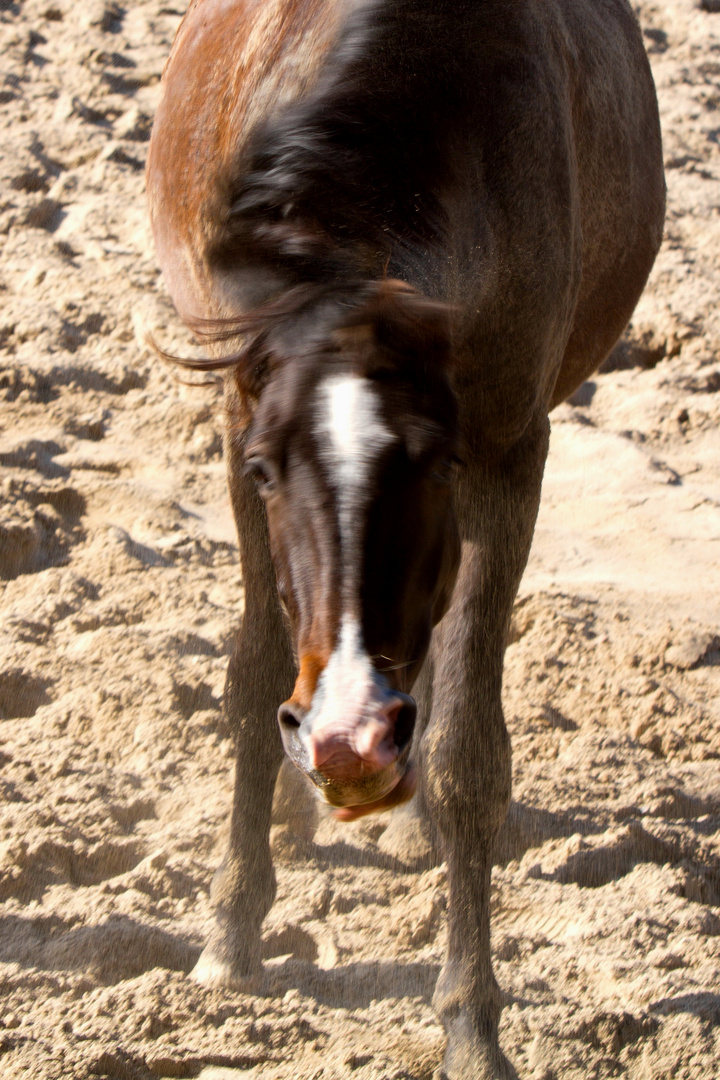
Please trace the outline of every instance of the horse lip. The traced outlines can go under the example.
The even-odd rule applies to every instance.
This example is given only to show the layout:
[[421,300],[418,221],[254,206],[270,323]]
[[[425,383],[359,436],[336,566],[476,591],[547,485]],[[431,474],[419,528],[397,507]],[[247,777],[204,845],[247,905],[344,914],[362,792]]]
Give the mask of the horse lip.
[[[317,788],[320,795],[327,804],[337,808],[359,806],[380,801],[396,788],[405,775],[409,767],[408,754],[404,754],[380,772],[371,774],[349,783],[329,779],[316,770],[306,772]],[[382,784],[383,779],[388,782]]]
[[388,795],[400,782],[403,776],[397,775],[389,786],[383,789],[368,789],[363,796],[354,790],[346,793],[336,790],[339,785],[323,778],[316,779],[317,774],[311,774],[311,778],[318,788],[325,802],[332,807],[339,808],[358,806],[376,802]]

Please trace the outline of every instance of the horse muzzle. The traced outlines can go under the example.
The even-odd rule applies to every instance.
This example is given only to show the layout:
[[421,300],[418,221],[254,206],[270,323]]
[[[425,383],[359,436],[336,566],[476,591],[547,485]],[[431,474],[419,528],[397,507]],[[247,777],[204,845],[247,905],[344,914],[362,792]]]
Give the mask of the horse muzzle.
[[400,782],[407,770],[416,716],[416,704],[411,696],[395,691],[387,691],[378,699],[356,711],[345,705],[340,716],[329,713],[325,703],[306,712],[291,699],[279,708],[278,719],[285,751],[296,766],[311,779],[326,802],[335,807],[349,807],[382,801]]

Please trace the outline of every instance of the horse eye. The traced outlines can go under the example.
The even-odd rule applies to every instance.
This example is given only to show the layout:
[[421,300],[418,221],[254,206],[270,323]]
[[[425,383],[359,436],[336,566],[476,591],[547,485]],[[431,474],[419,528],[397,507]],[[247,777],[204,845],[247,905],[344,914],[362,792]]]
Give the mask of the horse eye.
[[436,464],[434,468],[430,474],[430,478],[435,482],[439,484],[449,484],[453,478],[454,472],[455,458],[448,458],[442,460]]
[[256,482],[260,494],[265,495],[271,492],[276,485],[276,481],[266,461],[259,457],[252,457],[246,460],[244,472]]

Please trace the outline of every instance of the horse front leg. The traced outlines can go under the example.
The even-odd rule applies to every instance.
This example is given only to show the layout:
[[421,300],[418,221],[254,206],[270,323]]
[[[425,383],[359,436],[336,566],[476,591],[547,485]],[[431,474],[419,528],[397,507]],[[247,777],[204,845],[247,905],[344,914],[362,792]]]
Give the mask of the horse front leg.
[[512,605],[527,558],[538,507],[542,474],[547,450],[549,425],[545,417],[509,450],[467,466],[458,489],[458,513],[463,541],[461,564],[451,608],[437,628],[433,648],[435,670],[432,713],[422,746],[425,798],[439,834],[447,865],[449,892],[449,932],[447,957],[436,986],[434,1005],[448,1036],[443,1075],[448,1080],[497,1080],[517,1075],[499,1049],[497,1030],[503,999],[493,974],[490,947],[490,883],[494,840],[508,809],[511,785],[511,751],[501,703],[503,657]]
[[260,957],[261,925],[274,900],[276,887],[269,842],[274,787],[284,755],[277,722],[277,706],[288,697],[294,681],[294,665],[288,632],[283,622],[270,555],[264,508],[252,481],[243,474],[241,447],[228,446],[230,490],[238,533],[245,588],[244,616],[227,672],[224,706],[235,744],[236,756],[235,784],[228,851],[213,880],[211,892],[217,921],[192,975],[201,983],[251,989],[259,987],[262,969]]

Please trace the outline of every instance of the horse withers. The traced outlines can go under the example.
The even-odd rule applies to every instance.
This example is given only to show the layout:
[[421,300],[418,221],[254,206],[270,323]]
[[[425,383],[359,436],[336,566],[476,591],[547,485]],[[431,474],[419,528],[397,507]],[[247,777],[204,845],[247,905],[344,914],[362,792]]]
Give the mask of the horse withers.
[[510,747],[501,706],[503,656],[512,604],[528,556],[549,440],[548,412],[577,388],[607,356],[633,312],[661,241],[664,187],[656,97],[637,22],[626,0],[223,0],[194,0],[179,29],[166,70],[148,158],[147,183],[159,261],[177,311],[207,346],[207,357],[190,365],[223,371],[227,412],[225,448],[246,591],[243,621],[228,671],[225,705],[237,745],[237,771],[229,850],[214,882],[217,923],[195,973],[214,984],[252,986],[260,971],[260,927],[276,893],[268,840],[275,780],[285,752],[345,821],[410,799],[431,820],[448,867],[449,947],[433,999],[448,1038],[443,1071],[452,1080],[511,1075],[496,1038],[501,999],[490,958],[489,895],[493,844],[510,797]]

